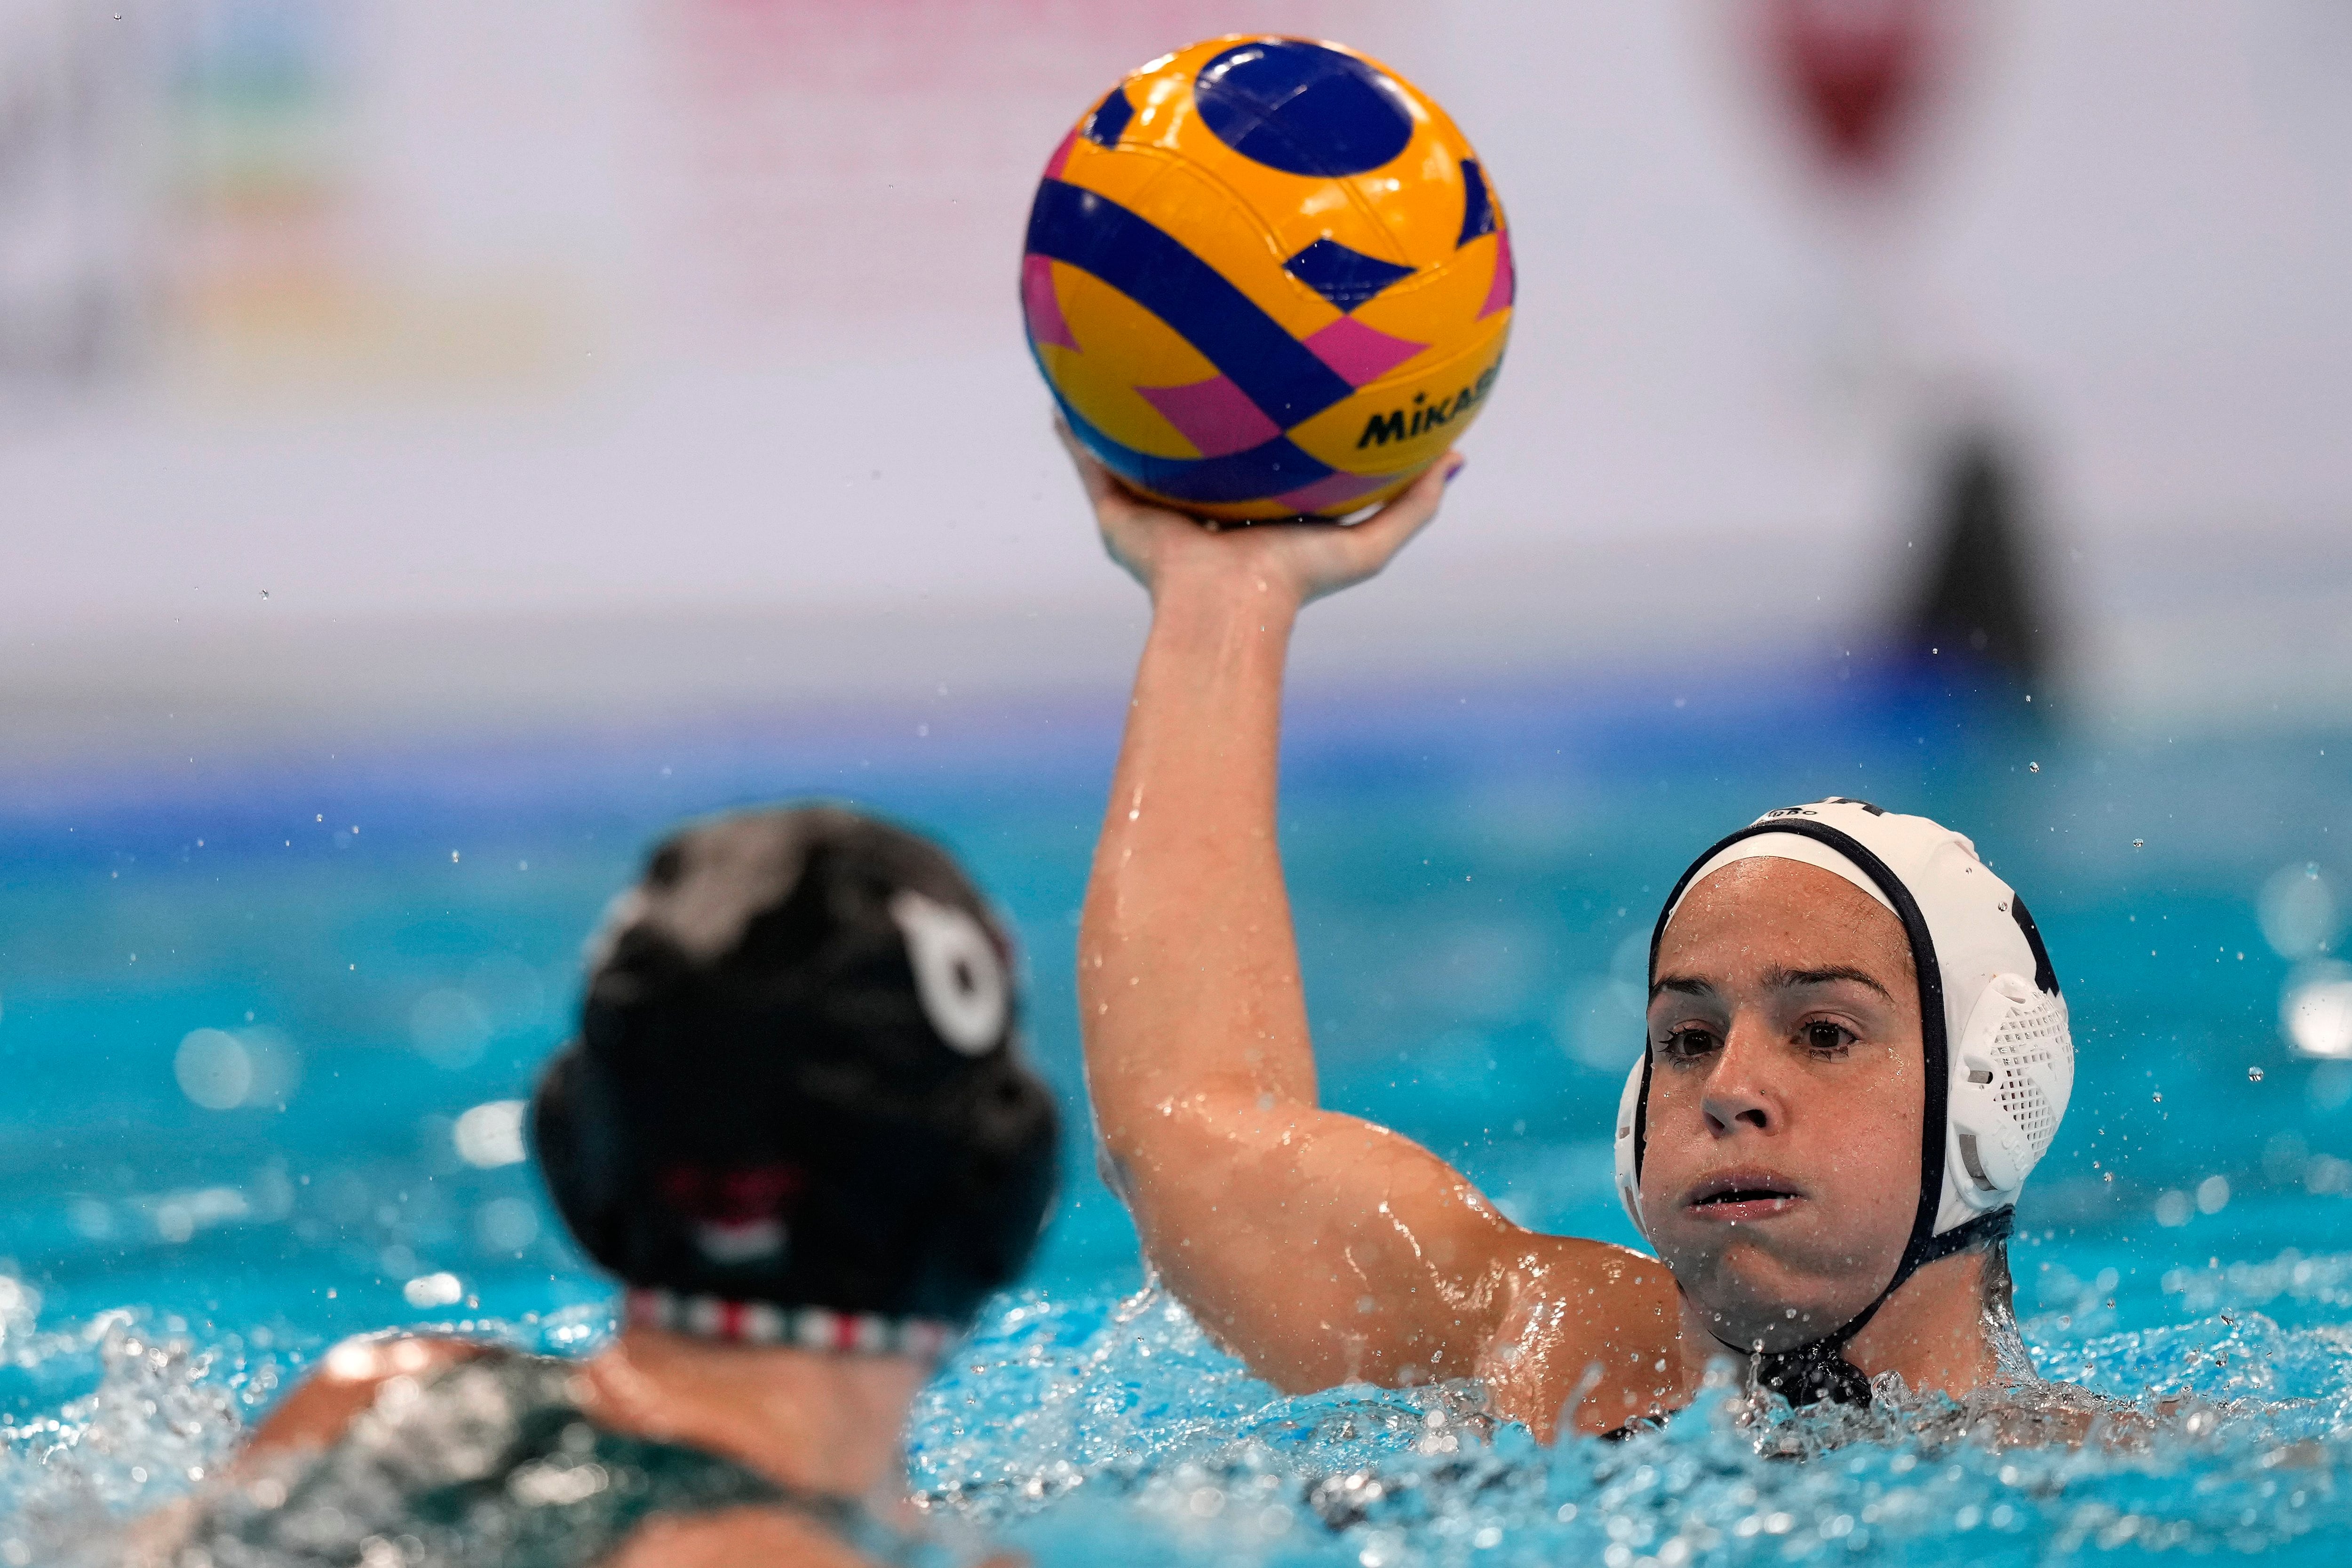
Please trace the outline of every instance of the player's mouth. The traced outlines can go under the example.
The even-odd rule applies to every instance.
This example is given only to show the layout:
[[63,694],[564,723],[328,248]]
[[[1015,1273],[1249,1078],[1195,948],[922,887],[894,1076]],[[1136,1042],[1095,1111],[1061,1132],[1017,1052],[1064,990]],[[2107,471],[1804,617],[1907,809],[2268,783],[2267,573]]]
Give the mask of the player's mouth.
[[1684,1205],[1687,1213],[1700,1219],[1736,1224],[1760,1220],[1789,1213],[1806,1197],[1798,1184],[1778,1173],[1759,1168],[1739,1168],[1717,1173],[1694,1186]]

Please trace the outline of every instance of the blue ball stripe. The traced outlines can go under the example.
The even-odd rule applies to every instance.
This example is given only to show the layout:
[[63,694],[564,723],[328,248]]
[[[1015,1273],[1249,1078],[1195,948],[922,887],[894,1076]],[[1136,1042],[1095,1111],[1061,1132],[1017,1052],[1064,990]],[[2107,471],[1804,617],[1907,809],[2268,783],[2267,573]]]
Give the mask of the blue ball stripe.
[[1138,215],[1099,195],[1060,180],[1047,179],[1040,184],[1028,227],[1027,250],[1074,266],[1118,289],[1160,318],[1230,379],[1278,426],[1288,429],[1352,395],[1353,387],[1232,284],[1173,237]]
[[1115,440],[1087,420],[1054,387],[1059,409],[1080,442],[1112,471],[1160,495],[1181,501],[1212,504],[1257,500],[1310,484],[1336,471],[1281,436],[1243,452],[1205,459],[1176,458],[1144,453]]
[[1465,213],[1457,242],[1457,249],[1477,238],[1495,232],[1498,226],[1486,184],[1479,164],[1475,160],[1464,159],[1459,165],[1465,186]]

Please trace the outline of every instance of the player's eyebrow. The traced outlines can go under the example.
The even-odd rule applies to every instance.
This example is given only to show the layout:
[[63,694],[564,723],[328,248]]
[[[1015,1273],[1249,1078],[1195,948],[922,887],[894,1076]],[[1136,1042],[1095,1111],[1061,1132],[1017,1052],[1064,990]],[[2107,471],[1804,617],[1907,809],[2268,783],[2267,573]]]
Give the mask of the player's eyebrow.
[[1779,969],[1767,972],[1763,978],[1768,986],[1778,989],[1849,982],[1863,985],[1892,1004],[1894,997],[1879,981],[1865,972],[1853,966],[1834,965],[1824,967],[1797,970]]
[[1675,974],[1660,975],[1650,987],[1650,997],[1654,999],[1662,993],[1669,992],[1700,997],[1712,997],[1717,994],[1714,986],[1704,979],[1693,976]]

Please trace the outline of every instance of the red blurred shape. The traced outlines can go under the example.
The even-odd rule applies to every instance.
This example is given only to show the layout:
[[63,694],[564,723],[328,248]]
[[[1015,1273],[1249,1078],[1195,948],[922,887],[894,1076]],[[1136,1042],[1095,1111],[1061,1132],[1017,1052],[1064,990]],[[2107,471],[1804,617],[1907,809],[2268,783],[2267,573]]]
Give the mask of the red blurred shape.
[[671,1209],[695,1218],[735,1226],[772,1217],[792,1209],[806,1186],[805,1173],[798,1167],[782,1163],[751,1166],[716,1167],[689,1164],[674,1165],[664,1171],[659,1183],[663,1195]]
[[1834,172],[1868,177],[1891,169],[1902,133],[1924,95],[1934,64],[1936,0],[1769,0],[1764,42],[1826,160]]

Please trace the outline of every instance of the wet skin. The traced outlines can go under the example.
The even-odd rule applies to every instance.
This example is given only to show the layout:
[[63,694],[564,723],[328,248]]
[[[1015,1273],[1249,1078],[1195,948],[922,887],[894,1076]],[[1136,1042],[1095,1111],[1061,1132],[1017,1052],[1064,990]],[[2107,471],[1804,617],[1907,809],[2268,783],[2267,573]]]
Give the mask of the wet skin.
[[[1150,592],[1153,613],[1081,924],[1078,978],[1089,1087],[1107,1174],[1131,1208],[1147,1252],[1169,1288],[1258,1374],[1287,1390],[1478,1377],[1496,1412],[1537,1429],[1600,1432],[1689,1402],[1708,1361],[1731,1342],[1797,1343],[1876,1296],[1894,1271],[1917,1195],[1921,1106],[1917,1005],[1894,917],[1830,873],[1764,861],[1757,872],[1710,879],[1668,934],[1675,1059],[1661,1064],[1644,1193],[1680,1209],[1659,1228],[1664,1262],[1605,1243],[1526,1231],[1431,1152],[1387,1129],[1321,1108],[1275,825],[1281,692],[1288,637],[1302,605],[1373,577],[1437,511],[1444,484],[1436,468],[1373,517],[1352,526],[1269,526],[1217,531],[1138,501],[1073,449],[1108,552]],[[1912,1386],[1966,1393],[1995,1371],[1979,1306],[1979,1256],[1960,1255],[1918,1271],[1849,1348],[1864,1372],[1901,1371]],[[1724,1179],[1783,1184],[1743,1208],[1702,1187]]]

